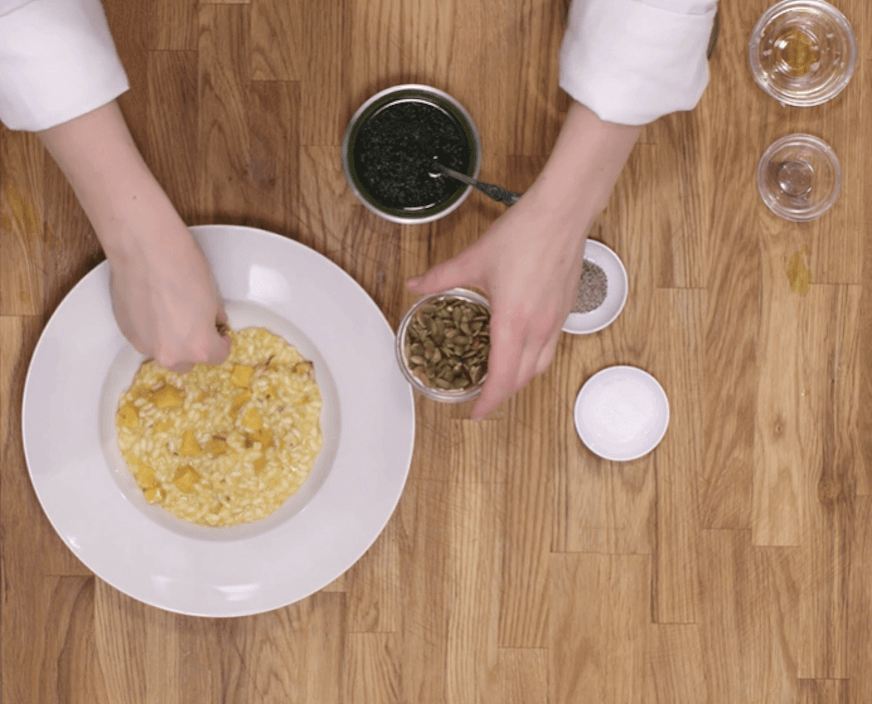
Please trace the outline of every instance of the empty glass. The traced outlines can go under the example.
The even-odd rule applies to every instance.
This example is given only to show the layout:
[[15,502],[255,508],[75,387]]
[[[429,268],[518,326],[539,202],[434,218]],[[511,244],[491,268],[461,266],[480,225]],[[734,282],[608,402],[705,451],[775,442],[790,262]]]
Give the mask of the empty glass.
[[760,195],[767,207],[779,216],[789,220],[802,222],[817,218],[829,209],[838,197],[841,184],[841,170],[839,162],[833,150],[819,138],[806,134],[792,134],[777,140],[764,153],[759,163],[757,173],[757,184]]
[[838,95],[850,81],[856,62],[856,43],[850,23],[840,11],[823,0],[785,0],[770,7],[756,23],[749,45],[749,58],[752,72],[758,84],[770,95],[783,104],[802,107],[822,104]]

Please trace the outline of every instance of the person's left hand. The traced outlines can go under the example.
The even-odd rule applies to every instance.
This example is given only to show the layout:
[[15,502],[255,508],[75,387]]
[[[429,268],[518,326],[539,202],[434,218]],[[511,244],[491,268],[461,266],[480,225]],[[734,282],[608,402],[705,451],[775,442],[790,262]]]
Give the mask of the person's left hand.
[[503,401],[524,387],[532,377],[545,371],[552,360],[562,326],[574,303],[583,265],[583,254],[587,230],[593,218],[585,215],[585,207],[580,205],[568,215],[549,207],[535,190],[531,190],[492,225],[478,241],[456,257],[434,267],[423,276],[409,280],[407,285],[412,292],[423,296],[459,286],[474,286],[488,294],[491,306],[491,348],[486,381],[471,414],[474,419],[483,419]]
[[115,318],[122,333],[137,350],[164,366],[185,373],[196,363],[221,364],[230,353],[230,338],[217,332],[216,323],[227,323],[227,316],[209,265],[191,234],[162,193],[154,188],[142,191],[156,195],[150,202],[138,201],[133,213],[112,221],[109,226],[122,230],[121,234],[100,232],[105,240],[112,240],[117,245],[107,253],[111,272],[111,291]]

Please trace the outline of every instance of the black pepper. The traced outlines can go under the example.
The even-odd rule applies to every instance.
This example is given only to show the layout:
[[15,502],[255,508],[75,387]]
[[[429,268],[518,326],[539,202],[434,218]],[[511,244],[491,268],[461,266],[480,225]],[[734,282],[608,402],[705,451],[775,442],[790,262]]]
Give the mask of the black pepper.
[[582,276],[579,281],[576,299],[572,312],[579,313],[585,313],[593,311],[601,305],[606,297],[608,289],[608,282],[606,274],[602,268],[588,260],[584,260]]

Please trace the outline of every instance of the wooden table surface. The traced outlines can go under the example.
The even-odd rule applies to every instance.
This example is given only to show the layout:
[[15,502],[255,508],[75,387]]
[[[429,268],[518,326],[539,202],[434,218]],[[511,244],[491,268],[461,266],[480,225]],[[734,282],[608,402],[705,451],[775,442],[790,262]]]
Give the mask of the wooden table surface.
[[[264,615],[229,620],[181,617],[137,603],[97,579],[62,543],[42,513],[28,478],[19,429],[24,374],[42,327],[65,293],[101,259],[100,249],[67,184],[32,134],[0,134],[0,596],[0,680],[5,704],[112,703],[488,704],[867,703],[872,701],[872,312],[870,216],[870,71],[866,52],[872,9],[866,0],[837,0],[856,30],[860,56],[852,83],[836,100],[812,110],[782,108],[754,85],[746,58],[747,37],[768,0],[725,0],[709,88],[696,111],[667,117],[646,128],[592,236],[617,250],[629,271],[630,297],[617,322],[597,336],[562,336],[552,367],[482,424],[468,420],[469,410],[417,399],[416,447],[408,483],[395,515],[370,551],[336,583],[300,603]],[[413,299],[402,281],[470,245],[503,208],[474,193],[457,212],[436,224],[406,227],[380,220],[359,206],[343,180],[338,145],[356,107],[377,90],[402,82],[425,82],[450,92],[470,110],[483,136],[482,178],[521,191],[530,185],[554,142],[569,102],[557,87],[557,61],[565,8],[563,0],[259,0],[226,4],[179,0],[106,0],[107,14],[133,88],[120,102],[145,157],[188,223],[252,224],[304,242],[345,268],[377,302],[393,326]],[[655,453],[626,465],[599,460],[583,447],[573,430],[572,405],[580,386],[592,373],[612,364],[639,365],[659,378],[672,402],[670,430]],[[845,174],[838,203],[818,221],[795,225],[772,216],[757,196],[754,171],[761,153],[776,137],[807,131],[833,145]],[[790,289],[786,263],[798,251],[811,273],[811,290],[803,297]]]

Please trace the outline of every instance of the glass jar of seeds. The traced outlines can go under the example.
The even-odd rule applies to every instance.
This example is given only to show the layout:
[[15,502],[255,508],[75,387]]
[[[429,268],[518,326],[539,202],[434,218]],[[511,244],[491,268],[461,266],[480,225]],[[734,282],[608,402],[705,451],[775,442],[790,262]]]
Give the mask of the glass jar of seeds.
[[420,298],[407,312],[400,323],[396,340],[396,353],[399,364],[410,385],[418,392],[434,400],[451,403],[463,402],[474,398],[480,393],[487,371],[488,356],[490,351],[490,306],[485,297],[471,290],[457,288]]

